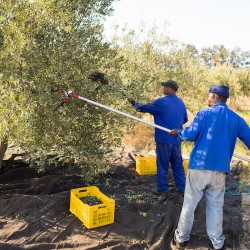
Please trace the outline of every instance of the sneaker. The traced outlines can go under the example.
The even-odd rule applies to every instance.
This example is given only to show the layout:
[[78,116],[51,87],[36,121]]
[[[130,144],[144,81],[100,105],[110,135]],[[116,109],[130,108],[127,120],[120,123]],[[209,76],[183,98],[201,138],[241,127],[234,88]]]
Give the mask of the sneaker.
[[175,236],[174,236],[171,241],[170,244],[171,249],[174,250],[184,250],[186,248],[188,241],[187,241],[180,243],[177,242]]
[[226,249],[225,242],[222,247],[218,249],[219,248],[213,248],[213,250],[222,250]]

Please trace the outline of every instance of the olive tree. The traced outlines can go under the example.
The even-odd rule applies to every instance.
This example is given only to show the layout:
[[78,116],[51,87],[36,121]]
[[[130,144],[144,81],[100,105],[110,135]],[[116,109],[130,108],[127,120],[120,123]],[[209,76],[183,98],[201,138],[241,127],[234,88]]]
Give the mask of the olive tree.
[[117,31],[117,35],[112,40],[119,45],[118,53],[123,59],[123,65],[120,69],[120,77],[131,95],[139,101],[144,102],[151,101],[162,95],[162,90],[160,82],[169,80],[170,79],[176,80],[180,85],[178,95],[182,97],[190,111],[197,112],[202,106],[206,105],[203,94],[207,94],[207,89],[209,84],[207,80],[208,76],[208,70],[205,64],[199,60],[198,56],[194,56],[194,51],[189,49],[192,47],[185,47],[177,41],[162,33],[157,32],[157,26],[147,30],[143,25],[139,31],[123,28],[122,27],[122,32]]
[[121,139],[123,118],[79,100],[70,100],[64,107],[53,113],[54,106],[61,100],[61,95],[51,91],[52,89],[63,88],[71,89],[89,98],[95,99],[108,105],[113,105],[112,99],[95,90],[96,86],[89,81],[88,75],[98,69],[109,69],[112,63],[116,66],[116,48],[104,41],[102,35],[103,28],[101,22],[105,16],[112,13],[111,4],[113,0],[93,0],[89,1],[71,0],[18,0],[10,1],[0,0],[0,93],[1,97],[0,112],[0,140],[3,146],[2,155],[8,141],[14,142],[28,151],[33,156],[42,156],[52,151],[65,156],[81,160],[101,158],[106,153]]

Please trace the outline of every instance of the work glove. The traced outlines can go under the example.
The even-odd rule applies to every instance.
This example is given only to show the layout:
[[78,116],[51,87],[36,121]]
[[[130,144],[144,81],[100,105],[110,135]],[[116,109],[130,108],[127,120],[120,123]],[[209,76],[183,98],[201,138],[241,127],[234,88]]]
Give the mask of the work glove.
[[127,98],[128,102],[132,103],[134,100],[132,97],[129,97]]
[[172,129],[169,133],[171,136],[178,137],[178,129]]

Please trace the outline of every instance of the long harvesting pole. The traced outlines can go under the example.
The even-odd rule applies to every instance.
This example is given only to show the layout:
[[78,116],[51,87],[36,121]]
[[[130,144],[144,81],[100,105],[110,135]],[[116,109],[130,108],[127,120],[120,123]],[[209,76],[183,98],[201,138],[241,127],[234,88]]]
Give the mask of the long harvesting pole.
[[[74,97],[85,101],[95,105],[106,109],[122,115],[138,121],[154,127],[160,129],[169,133],[171,130],[161,126],[155,124],[144,120],[126,113],[115,109],[99,103],[86,98],[81,96],[74,96],[73,94]],[[247,158],[239,155],[237,154],[233,154],[234,157],[241,159],[245,161],[250,162],[250,159]]]
[[73,94],[73,97],[80,99],[95,105],[106,109],[122,115],[138,121],[154,127],[160,129],[169,133],[171,130],[161,126],[155,124],[144,120],[139,118],[126,113],[112,108],[107,106],[94,101],[93,101],[81,96],[74,96]]
[[[155,124],[144,120],[126,113],[115,109],[99,103],[86,98],[79,95],[72,91],[67,91],[64,89],[60,89],[59,92],[63,92],[64,94],[64,98],[62,102],[54,109],[54,111],[57,110],[57,109],[68,101],[70,96],[72,96],[75,98],[80,99],[92,104],[103,108],[114,112],[130,118],[154,127],[160,129],[169,133],[171,130],[161,126]],[[247,158],[239,155],[237,154],[233,154],[233,158],[234,157],[241,159],[245,161],[250,162],[250,159]]]

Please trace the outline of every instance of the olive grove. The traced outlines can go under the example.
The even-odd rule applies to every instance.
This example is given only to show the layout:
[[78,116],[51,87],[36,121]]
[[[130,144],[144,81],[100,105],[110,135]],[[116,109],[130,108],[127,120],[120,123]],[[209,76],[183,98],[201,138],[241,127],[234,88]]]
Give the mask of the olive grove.
[[91,159],[91,163],[97,162],[114,147],[120,144],[124,134],[134,127],[135,123],[119,115],[77,99],[72,99],[54,113],[53,109],[62,99],[61,94],[53,91],[59,88],[72,89],[82,96],[115,108],[140,116],[132,110],[126,99],[110,88],[90,81],[87,76],[95,71],[104,72],[115,86],[141,102],[146,103],[162,95],[160,82],[173,79],[180,83],[179,95],[184,101],[189,111],[194,114],[206,105],[207,89],[214,83],[222,83],[229,86],[231,90],[230,103],[234,103],[239,96],[250,96],[250,54],[237,49],[230,51],[223,46],[215,46],[211,48],[203,48],[200,53],[193,45],[181,44],[164,34],[159,34],[156,26],[147,31],[144,26],[138,31],[118,27],[117,34],[112,41],[108,42],[104,40],[102,23],[106,16],[112,13],[112,0],[89,0],[85,1],[75,0],[20,0],[8,1],[0,0],[0,93],[1,97],[0,110],[0,139],[1,143],[0,154],[0,165],[9,141],[27,151],[32,159],[44,159],[48,153],[63,156],[64,160],[71,159],[78,161],[83,161]]

